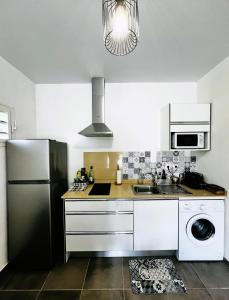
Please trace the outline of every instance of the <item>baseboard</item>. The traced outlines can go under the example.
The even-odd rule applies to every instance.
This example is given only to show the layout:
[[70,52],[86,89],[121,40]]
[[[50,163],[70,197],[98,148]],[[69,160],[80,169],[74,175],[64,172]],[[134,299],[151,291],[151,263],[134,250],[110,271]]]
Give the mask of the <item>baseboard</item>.
[[71,252],[70,255],[72,257],[129,257],[148,256],[155,256],[159,257],[168,256],[174,256],[176,255],[176,251],[170,250],[168,251],[117,251],[97,252]]

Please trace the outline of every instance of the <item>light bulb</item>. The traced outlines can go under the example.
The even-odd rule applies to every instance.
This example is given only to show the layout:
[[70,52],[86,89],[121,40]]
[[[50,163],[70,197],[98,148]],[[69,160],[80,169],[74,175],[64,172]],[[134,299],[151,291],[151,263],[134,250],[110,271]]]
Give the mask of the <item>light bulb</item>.
[[128,11],[124,5],[119,3],[115,9],[114,14],[112,21],[112,26],[113,30],[112,33],[112,37],[117,40],[121,40],[126,38],[128,36],[129,32],[129,15]]

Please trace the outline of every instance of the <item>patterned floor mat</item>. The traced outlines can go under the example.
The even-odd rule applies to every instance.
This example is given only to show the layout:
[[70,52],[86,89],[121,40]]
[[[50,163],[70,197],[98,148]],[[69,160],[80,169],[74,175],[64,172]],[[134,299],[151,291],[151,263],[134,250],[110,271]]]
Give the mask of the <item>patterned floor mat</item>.
[[171,259],[165,259],[143,258],[138,258],[134,259],[129,259],[129,268],[131,279],[131,284],[132,290],[134,294],[151,294],[174,293],[185,293],[186,291],[183,280],[181,278],[177,273],[174,265]]

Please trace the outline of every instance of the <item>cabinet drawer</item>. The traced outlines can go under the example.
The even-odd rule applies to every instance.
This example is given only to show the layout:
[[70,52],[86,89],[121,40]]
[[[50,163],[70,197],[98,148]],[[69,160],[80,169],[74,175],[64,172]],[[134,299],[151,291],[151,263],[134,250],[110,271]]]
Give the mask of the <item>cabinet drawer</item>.
[[133,211],[133,201],[125,200],[127,201],[113,200],[109,201],[105,200],[90,200],[92,201],[85,200],[81,201],[77,200],[66,200],[65,203],[65,210],[66,212],[70,211],[76,211],[74,212],[81,211],[81,212],[88,211],[105,211],[103,212],[110,211]]
[[67,214],[65,219],[66,225],[66,231],[133,231],[133,214],[129,213],[131,214],[109,214],[99,215],[101,214],[93,215],[79,215],[75,214],[73,215],[69,215]]
[[66,235],[66,251],[129,251],[127,250],[132,251],[133,249],[133,235],[131,234],[107,234],[101,235],[103,234],[99,235]]

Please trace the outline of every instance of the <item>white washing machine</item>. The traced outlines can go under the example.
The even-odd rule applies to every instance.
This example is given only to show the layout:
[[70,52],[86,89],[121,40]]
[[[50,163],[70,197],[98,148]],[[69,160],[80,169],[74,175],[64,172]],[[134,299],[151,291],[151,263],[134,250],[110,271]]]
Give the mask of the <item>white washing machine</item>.
[[177,253],[177,259],[181,261],[210,260],[223,260],[224,254],[224,200],[180,200],[179,205],[179,245]]

